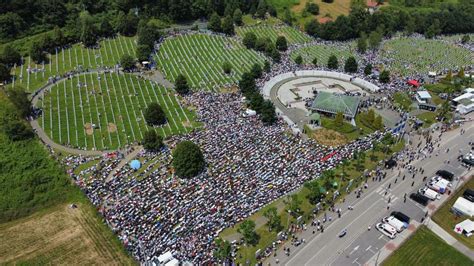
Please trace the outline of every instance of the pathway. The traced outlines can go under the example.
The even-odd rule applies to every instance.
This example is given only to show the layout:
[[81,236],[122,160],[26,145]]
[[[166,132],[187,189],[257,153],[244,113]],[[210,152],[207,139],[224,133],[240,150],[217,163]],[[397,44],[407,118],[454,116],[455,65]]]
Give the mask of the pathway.
[[130,161],[138,155],[138,153],[142,151],[144,147],[140,146],[136,146],[133,151],[126,155],[119,163],[109,174],[106,181],[108,182],[114,178],[114,174],[123,167]]

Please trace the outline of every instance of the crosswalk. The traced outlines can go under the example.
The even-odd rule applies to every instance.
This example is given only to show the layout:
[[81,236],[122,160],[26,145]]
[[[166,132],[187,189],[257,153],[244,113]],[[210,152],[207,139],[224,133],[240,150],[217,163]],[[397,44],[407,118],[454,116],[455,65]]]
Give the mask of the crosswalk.
[[376,193],[383,197],[385,201],[389,202],[389,198],[390,199],[390,203],[392,203],[399,199],[398,197],[392,194],[390,189],[385,188],[381,186],[376,189]]

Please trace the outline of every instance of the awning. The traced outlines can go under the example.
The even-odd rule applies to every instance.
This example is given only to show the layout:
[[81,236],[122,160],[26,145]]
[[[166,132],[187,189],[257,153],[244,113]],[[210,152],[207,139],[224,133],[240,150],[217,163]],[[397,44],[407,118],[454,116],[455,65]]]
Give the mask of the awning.
[[409,80],[407,83],[412,86],[417,87],[421,86],[420,85],[420,84],[417,80],[411,79],[413,80]]

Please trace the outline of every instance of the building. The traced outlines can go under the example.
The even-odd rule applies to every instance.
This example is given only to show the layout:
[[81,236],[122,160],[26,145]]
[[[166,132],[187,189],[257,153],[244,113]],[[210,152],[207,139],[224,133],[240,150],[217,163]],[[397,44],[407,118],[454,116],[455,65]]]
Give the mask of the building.
[[455,214],[460,215],[465,215],[471,217],[473,217],[474,215],[474,203],[472,202],[471,202],[463,197],[459,197],[454,204],[451,209]]
[[328,116],[334,116],[338,113],[341,112],[346,119],[351,121],[352,124],[355,125],[355,121],[354,119],[357,113],[360,101],[359,97],[345,95],[341,94],[335,94],[327,92],[321,91],[317,95],[312,104],[310,108],[313,112]]
[[431,100],[432,98],[429,92],[427,91],[421,90],[423,91],[417,91],[415,97],[417,101],[419,109],[422,109],[431,111],[435,111],[436,109],[436,105],[432,104]]
[[464,90],[465,93],[456,98],[452,100],[452,102],[456,107],[456,112],[457,112],[464,115],[474,111],[474,88],[468,88]]
[[474,222],[468,219],[467,219],[462,222],[455,225],[454,231],[458,234],[463,234],[469,237],[474,233]]

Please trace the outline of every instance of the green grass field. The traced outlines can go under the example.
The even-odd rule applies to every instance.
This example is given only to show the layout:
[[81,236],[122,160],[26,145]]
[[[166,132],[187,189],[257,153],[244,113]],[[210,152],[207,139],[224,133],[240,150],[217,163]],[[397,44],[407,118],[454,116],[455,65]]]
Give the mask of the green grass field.
[[[165,74],[166,78],[173,82],[179,74],[183,74],[187,77],[188,81],[194,90],[203,90],[218,91],[222,86],[234,84],[238,81],[243,72],[250,70],[254,63],[259,63],[263,68],[265,58],[254,51],[247,49],[239,42],[231,38],[219,36],[211,36],[203,34],[192,34],[166,40],[161,46],[156,55],[156,61],[161,71]],[[224,73],[222,65],[227,61],[232,65],[232,72],[228,75]]]
[[50,62],[40,63],[38,64],[32,61],[29,57],[23,58],[23,64],[18,66],[14,66],[12,70],[13,80],[12,86],[20,85],[29,91],[33,91],[46,84],[50,77],[58,75],[62,75],[69,71],[83,69],[93,69],[106,66],[111,67],[119,63],[121,56],[125,54],[135,56],[135,41],[133,37],[125,37],[121,36],[113,39],[107,39],[100,42],[99,49],[85,48],[80,44],[76,44],[68,49],[58,49],[55,53],[48,56]]
[[350,43],[343,46],[339,45],[318,45],[301,48],[292,52],[290,56],[293,61],[298,55],[301,55],[303,59],[303,63],[307,64],[311,64],[314,59],[317,57],[318,65],[323,66],[327,66],[328,61],[329,57],[333,54],[338,58],[339,64],[339,68],[342,69],[344,65],[346,59],[351,55],[357,58],[353,44],[354,43]]
[[313,40],[311,37],[296,29],[292,27],[285,25],[274,26],[270,25],[262,25],[258,24],[260,25],[248,26],[240,27],[236,28],[236,32],[239,36],[244,37],[247,32],[253,32],[258,37],[266,37],[270,38],[272,42],[275,42],[278,36],[285,36],[289,44],[304,43],[309,42]]
[[456,224],[469,217],[458,217],[453,213],[451,212],[451,208],[454,204],[458,197],[462,196],[462,195],[466,188],[474,189],[474,177],[472,177],[467,183],[457,190],[455,194],[439,208],[433,216],[432,219],[446,231],[454,237],[472,250],[474,247],[474,237],[465,237],[467,236],[457,234],[453,230]]
[[399,106],[401,108],[406,111],[410,111],[411,109],[412,101],[408,95],[408,94],[400,92],[398,92],[393,95],[395,104]]
[[423,127],[425,128],[429,127],[433,124],[437,122],[436,117],[437,116],[436,113],[432,112],[425,112],[415,116],[420,119],[420,120],[424,122]]
[[422,225],[405,243],[381,264],[385,266],[412,265],[422,266],[425,265],[427,266],[438,265],[469,266],[473,266],[473,262],[467,257],[445,242],[423,225]]
[[396,39],[385,42],[380,52],[380,57],[387,62],[387,66],[390,71],[404,75],[419,73],[420,74],[426,74],[430,71],[440,71],[444,69],[451,69],[455,70],[461,67],[474,64],[474,54],[468,50],[436,40],[428,40],[408,38],[401,39]]
[[130,74],[100,73],[82,74],[54,85],[50,91],[45,94],[44,99],[38,102],[37,106],[43,109],[43,114],[39,119],[40,124],[51,139],[58,143],[77,147],[98,150],[115,149],[136,141],[140,141],[146,131],[153,128],[146,125],[143,114],[148,103],[155,102],[160,103],[166,114],[168,123],[163,126],[155,128],[158,133],[165,137],[177,134],[189,132],[196,126],[194,114],[181,105],[179,98],[173,91],[164,88],[151,81],[142,79]]

